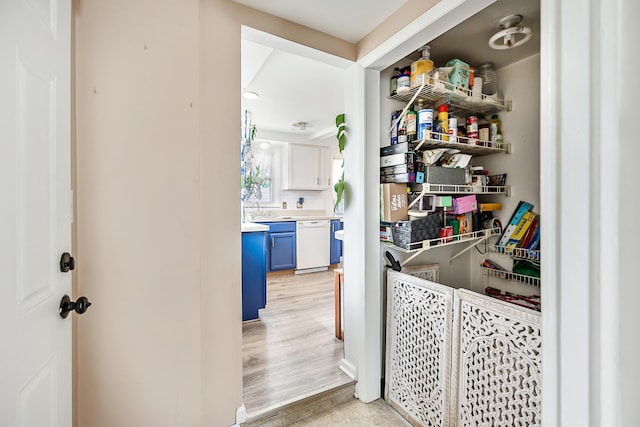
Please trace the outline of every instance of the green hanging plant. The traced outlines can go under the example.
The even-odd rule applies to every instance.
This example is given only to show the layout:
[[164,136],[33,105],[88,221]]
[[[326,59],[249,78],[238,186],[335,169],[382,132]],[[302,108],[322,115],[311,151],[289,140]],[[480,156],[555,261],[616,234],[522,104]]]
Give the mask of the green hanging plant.
[[[338,145],[340,153],[342,154],[345,147],[346,139],[346,132],[345,115],[344,113],[337,116],[336,119],[337,134],[336,137],[338,141]],[[334,186],[334,190],[336,193],[336,201],[334,207],[334,211],[338,207],[344,196],[345,187],[344,174],[344,170],[341,176]],[[344,159],[342,165],[344,169],[344,163]]]

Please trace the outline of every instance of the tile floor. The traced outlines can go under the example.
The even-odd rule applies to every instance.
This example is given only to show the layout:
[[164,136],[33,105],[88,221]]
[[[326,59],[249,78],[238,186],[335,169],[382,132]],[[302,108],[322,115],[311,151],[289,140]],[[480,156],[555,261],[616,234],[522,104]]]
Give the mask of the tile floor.
[[331,426],[340,427],[356,427],[360,426],[365,427],[381,426],[388,427],[403,427],[411,425],[406,421],[381,399],[365,404],[355,399],[354,400],[332,408],[292,424],[290,426],[323,427],[327,427]]
[[308,406],[290,413],[285,413],[243,425],[254,427],[350,427],[410,427],[411,425],[392,409],[382,398],[365,405],[357,399],[351,399],[338,405],[333,405],[328,402],[318,404],[312,403]]

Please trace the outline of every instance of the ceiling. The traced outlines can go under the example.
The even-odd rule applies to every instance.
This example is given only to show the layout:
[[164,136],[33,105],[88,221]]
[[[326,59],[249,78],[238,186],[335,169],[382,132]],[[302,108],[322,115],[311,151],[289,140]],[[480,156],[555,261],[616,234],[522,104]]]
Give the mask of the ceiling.
[[[261,138],[266,131],[302,134],[313,140],[335,135],[335,117],[344,112],[344,69],[279,50],[246,40],[242,40],[242,64],[241,79],[243,88],[257,93],[260,97],[255,100],[242,99],[242,108],[250,111],[252,115],[252,122],[257,128],[257,138]],[[301,122],[308,123],[306,129],[297,128],[292,125]]]
[[[305,135],[312,140],[335,135],[335,116],[344,111],[344,69],[282,51],[252,41],[242,40],[242,88],[259,93],[260,98],[256,100],[243,100],[242,108],[251,111],[260,139],[262,130],[273,131]],[[449,59],[458,58],[476,67],[486,62],[492,62],[497,69],[535,54],[540,51],[540,8],[538,0],[500,0],[451,30],[428,43],[431,47],[431,57],[437,66],[443,66]],[[333,0],[318,2],[293,2],[289,0],[234,0],[240,3],[312,28],[349,40],[359,40],[406,1],[397,0],[354,0],[338,2]],[[499,51],[491,49],[486,42],[498,29],[497,24],[500,18],[512,14],[520,14],[524,16],[522,23],[533,30],[533,37],[528,43],[513,49]],[[297,129],[291,125],[300,121],[310,123],[306,130]],[[342,15],[349,18],[348,24],[340,21]],[[414,52],[413,57],[417,58],[419,54]],[[333,12],[340,9],[339,15]]]

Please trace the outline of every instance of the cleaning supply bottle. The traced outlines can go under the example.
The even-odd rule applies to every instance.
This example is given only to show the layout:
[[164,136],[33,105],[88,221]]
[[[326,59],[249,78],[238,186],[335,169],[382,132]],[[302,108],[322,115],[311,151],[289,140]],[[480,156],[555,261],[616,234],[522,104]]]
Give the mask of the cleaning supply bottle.
[[407,141],[410,142],[417,140],[417,112],[413,109],[413,105],[410,105],[406,113],[406,127]]
[[406,92],[410,90],[410,79],[411,77],[409,68],[404,68],[400,70],[400,74],[397,78],[396,89],[396,93],[398,94]]
[[421,57],[417,60],[411,64],[411,87],[419,86],[423,83],[429,83],[429,78],[432,74],[434,66],[433,62],[430,58],[430,47],[426,45],[421,48]]
[[490,140],[494,146],[494,147],[498,148],[502,148],[502,139],[501,123],[499,118],[497,114],[493,114],[491,118],[490,123]]
[[438,114],[437,118],[439,123],[439,131],[441,134],[439,139],[446,141],[450,140],[449,139],[448,134],[448,125],[449,121],[448,114],[448,108],[447,104],[443,104],[438,107]]

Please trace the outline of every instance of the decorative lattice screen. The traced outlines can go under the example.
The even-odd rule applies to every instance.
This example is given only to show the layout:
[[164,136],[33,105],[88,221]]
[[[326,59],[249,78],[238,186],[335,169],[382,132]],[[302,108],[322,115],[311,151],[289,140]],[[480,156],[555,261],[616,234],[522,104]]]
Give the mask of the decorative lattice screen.
[[415,426],[445,426],[449,425],[451,328],[452,322],[453,288],[431,282],[405,274],[389,271],[387,278],[387,342],[385,388],[385,400]]
[[454,426],[528,426],[541,426],[541,313],[517,307],[467,290],[455,290],[451,391],[451,421]]

